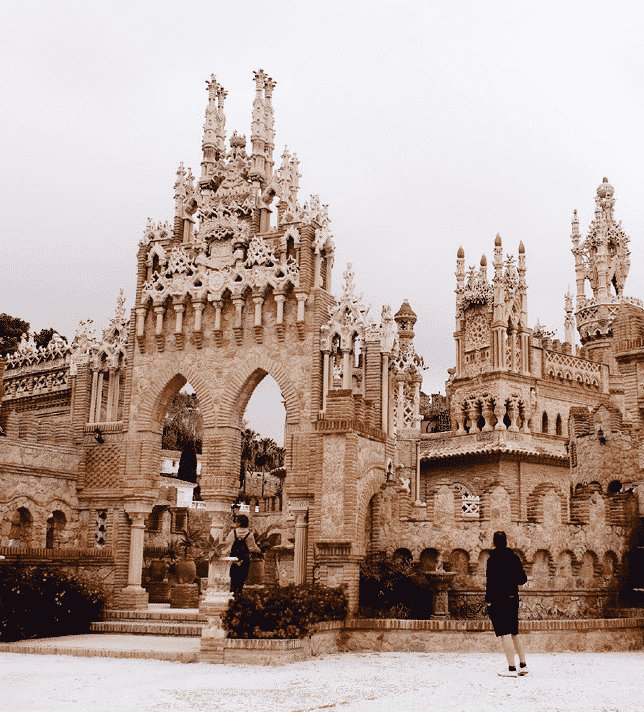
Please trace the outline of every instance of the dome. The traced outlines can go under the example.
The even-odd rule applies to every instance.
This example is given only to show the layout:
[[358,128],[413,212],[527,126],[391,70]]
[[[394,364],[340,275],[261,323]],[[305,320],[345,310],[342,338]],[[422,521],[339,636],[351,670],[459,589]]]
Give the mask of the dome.
[[597,195],[602,198],[608,197],[612,196],[614,192],[614,188],[609,184],[608,180],[605,176],[601,185],[597,189]]
[[413,320],[415,323],[417,316],[411,307],[408,300],[405,298],[400,308],[394,317],[396,321],[409,321]]

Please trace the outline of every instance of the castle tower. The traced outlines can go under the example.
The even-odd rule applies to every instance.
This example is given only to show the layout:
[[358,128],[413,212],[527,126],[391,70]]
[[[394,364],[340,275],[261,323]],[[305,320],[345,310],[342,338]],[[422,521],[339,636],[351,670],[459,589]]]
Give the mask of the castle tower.
[[[174,221],[149,222],[138,248],[135,317],[127,330],[123,314],[105,353],[116,358],[106,385],[104,372],[96,367],[91,388],[77,406],[87,411],[83,434],[87,454],[84,481],[94,484],[83,492],[83,503],[90,513],[112,503],[113,539],[116,543],[118,606],[135,609],[146,606],[147,596],[140,583],[145,521],[156,502],[164,418],[170,403],[186,382],[195,389],[203,418],[202,467],[199,483],[213,537],[220,536],[238,491],[243,413],[255,388],[267,374],[278,383],[285,403],[285,493],[295,520],[294,581],[312,580],[314,567],[329,584],[338,576],[348,583],[352,609],[357,605],[359,561],[367,549],[365,522],[369,502],[387,479],[387,456],[393,457],[393,429],[390,425],[392,382],[405,363],[401,365],[390,311],[383,314],[382,325],[372,324],[355,292],[352,269],[346,271],[343,293],[337,301],[330,293],[334,246],[327,206],[316,195],[303,205],[298,202],[299,160],[285,149],[279,169],[274,169],[274,125],[272,99],[275,82],[260,69],[254,76],[256,93],[253,101],[250,155],[246,153],[246,137],[234,131],[226,149],[224,105],[226,93],[213,76],[207,83],[208,99],[202,144],[203,156],[199,180],[180,163],[174,184]],[[414,316],[410,309],[398,314],[403,354],[411,354]],[[357,456],[338,460],[338,446]],[[368,472],[359,471],[358,462],[369,462]],[[364,447],[369,457],[358,456]],[[100,438],[92,435],[99,426]]]
[[456,287],[456,330],[454,334],[456,345],[456,378],[470,377],[483,373],[502,371],[523,374],[529,374],[529,342],[530,330],[527,326],[527,291],[525,250],[522,241],[519,246],[517,262],[511,254],[504,261],[501,237],[497,234],[494,245],[493,277],[490,283],[487,274],[487,258],[483,254],[478,271],[472,266],[466,274],[464,249],[460,247],[457,254]]
[[[611,362],[609,351],[613,322],[621,302],[628,301],[623,292],[630,265],[629,238],[614,217],[614,189],[605,177],[596,192],[594,217],[590,225],[587,237],[582,242],[579,230],[579,224],[576,209],[573,214],[571,239],[573,244],[572,252],[575,258],[575,268],[577,289],[575,318],[582,345],[587,355],[594,360]],[[593,296],[587,297],[585,291],[586,279],[590,284]]]

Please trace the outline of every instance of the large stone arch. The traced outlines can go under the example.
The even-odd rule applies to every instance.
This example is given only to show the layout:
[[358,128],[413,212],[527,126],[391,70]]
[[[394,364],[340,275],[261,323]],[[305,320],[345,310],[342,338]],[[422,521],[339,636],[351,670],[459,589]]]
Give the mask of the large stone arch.
[[211,387],[204,379],[200,372],[187,364],[182,364],[176,369],[173,364],[164,364],[153,372],[150,376],[150,385],[139,407],[137,417],[136,430],[143,431],[158,429],[161,424],[171,402],[184,385],[188,382],[195,390],[200,404],[204,428],[213,428],[216,424],[216,408],[211,391]]
[[[358,544],[360,555],[365,555],[368,549],[368,543],[364,537],[364,533],[366,530],[366,522],[369,512],[369,504],[372,498],[377,495],[382,491],[385,484],[386,474],[384,462],[373,462],[365,468],[359,479],[357,500]],[[377,525],[382,529],[384,523],[380,520]]]
[[265,355],[261,354],[244,361],[240,368],[233,373],[226,383],[220,400],[217,421],[218,427],[238,426],[252,394],[256,387],[266,375],[270,375],[277,383],[283,396],[286,413],[286,423],[290,425],[299,424],[301,415],[301,406],[296,389],[285,367]]

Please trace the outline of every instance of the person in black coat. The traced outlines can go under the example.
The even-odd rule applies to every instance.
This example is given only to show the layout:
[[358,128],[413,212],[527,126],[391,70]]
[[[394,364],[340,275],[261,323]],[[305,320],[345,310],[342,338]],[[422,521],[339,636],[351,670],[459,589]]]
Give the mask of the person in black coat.
[[[504,531],[496,531],[493,536],[494,547],[487,562],[486,577],[486,595],[485,600],[488,605],[488,612],[496,636],[501,638],[502,647],[508,663],[509,671],[500,675],[513,677],[526,675],[528,673],[522,639],[518,630],[518,618],[519,602],[518,587],[528,581],[519,557],[507,546],[507,537]],[[518,656],[520,664],[518,674],[515,665],[515,652]]]

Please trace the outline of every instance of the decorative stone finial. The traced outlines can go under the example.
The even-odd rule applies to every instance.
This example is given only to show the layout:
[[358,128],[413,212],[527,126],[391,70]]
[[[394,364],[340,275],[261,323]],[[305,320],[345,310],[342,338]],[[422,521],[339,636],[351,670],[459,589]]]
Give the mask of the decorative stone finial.
[[464,259],[465,255],[465,254],[464,250],[462,246],[460,246],[457,252],[457,258],[460,259]]
[[495,247],[501,247],[502,245],[502,241],[499,233],[497,233],[495,240]]
[[480,265],[482,267],[487,267],[487,259],[485,254],[483,254],[481,258]]

